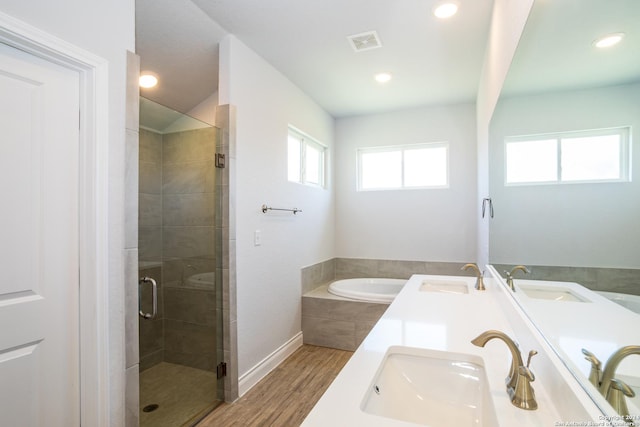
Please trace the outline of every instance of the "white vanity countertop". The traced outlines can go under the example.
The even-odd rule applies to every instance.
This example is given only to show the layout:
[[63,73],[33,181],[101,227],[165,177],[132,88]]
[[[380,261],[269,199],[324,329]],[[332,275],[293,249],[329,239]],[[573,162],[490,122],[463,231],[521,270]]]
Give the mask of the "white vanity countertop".
[[[622,307],[597,293],[592,291],[577,283],[519,279],[514,280],[516,287],[515,296],[554,347],[562,353],[567,364],[573,369],[582,373],[585,385],[592,365],[584,357],[581,350],[585,348],[597,356],[602,363],[603,370],[610,356],[623,346],[640,344],[640,315]],[[574,294],[580,297],[581,301],[557,301],[533,298],[527,295],[523,289],[529,288],[568,289]],[[638,389],[640,376],[640,364],[636,355],[623,359],[616,371],[616,377],[623,380]],[[638,404],[639,400],[637,395],[635,399],[626,399],[630,413],[640,417],[640,408]]]
[[[538,403],[538,409],[534,411],[521,410],[512,405],[507,394],[504,381],[511,363],[511,353],[503,341],[495,339],[491,340],[482,348],[473,345],[470,341],[481,333],[491,329],[500,330],[518,341],[499,303],[498,293],[502,292],[491,279],[486,280],[487,291],[474,290],[475,277],[454,277],[468,284],[469,294],[450,294],[418,291],[425,279],[439,280],[453,280],[452,276],[413,275],[408,282],[360,346],[303,423],[303,427],[380,426],[415,426],[415,424],[382,417],[363,412],[360,407],[389,346],[403,346],[477,355],[483,359],[494,406],[500,425],[505,427],[520,426],[527,427],[552,426],[561,421],[587,421],[591,420],[563,420],[559,414],[544,386],[546,380],[538,375],[533,385]],[[532,359],[531,370],[536,374],[536,356]],[[524,361],[531,348],[521,348]]]
[[[611,354],[623,346],[640,344],[640,315],[624,308],[604,297],[574,282],[563,282],[515,279],[516,291],[515,296],[542,331],[546,337],[565,353],[566,357],[577,365],[586,378],[589,374],[590,364],[581,353],[581,349],[585,348],[595,354],[604,364]],[[580,297],[583,301],[552,301],[530,297],[523,291],[523,287],[535,288],[568,289]],[[616,372],[633,376],[640,377],[640,363],[632,358],[622,362]]]

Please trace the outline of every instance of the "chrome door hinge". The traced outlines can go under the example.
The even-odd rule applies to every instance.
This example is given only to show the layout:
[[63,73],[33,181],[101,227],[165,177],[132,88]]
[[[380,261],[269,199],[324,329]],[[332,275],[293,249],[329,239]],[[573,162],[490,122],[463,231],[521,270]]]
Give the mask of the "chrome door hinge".
[[217,371],[217,379],[220,379],[226,376],[227,372],[227,367],[226,362],[222,362],[217,365],[216,373]]
[[488,202],[489,210],[489,214],[490,218],[494,218],[494,212],[492,200],[491,198],[484,198],[482,202],[482,218],[485,218],[485,209]]
[[216,168],[225,168],[225,154],[219,153],[215,153],[215,164]]

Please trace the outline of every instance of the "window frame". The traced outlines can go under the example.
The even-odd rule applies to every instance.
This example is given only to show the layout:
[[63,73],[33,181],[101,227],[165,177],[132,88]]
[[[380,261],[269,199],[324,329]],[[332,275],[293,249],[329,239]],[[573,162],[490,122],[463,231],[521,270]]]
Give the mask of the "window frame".
[[[436,142],[410,144],[370,147],[360,147],[356,149],[356,191],[360,192],[379,191],[394,191],[417,190],[446,189],[450,187],[450,145],[449,141],[440,141]],[[408,151],[423,148],[445,148],[445,153],[446,183],[442,185],[412,186],[405,186],[405,152]],[[373,153],[396,152],[401,151],[401,173],[400,175],[401,183],[400,187],[385,187],[363,188],[363,175],[362,154]]]
[[[536,134],[512,136],[505,137],[503,151],[504,158],[503,167],[503,182],[505,187],[530,186],[559,185],[582,184],[617,183],[632,182],[631,168],[632,130],[631,126],[619,126],[621,127],[604,128]],[[610,135],[620,135],[619,168],[620,173],[618,178],[606,178],[600,179],[596,178],[580,180],[562,180],[562,140],[580,137],[587,137],[608,136]],[[556,179],[547,181],[508,182],[508,159],[507,150],[510,143],[526,142],[531,141],[541,141],[543,140],[555,140],[557,153],[556,160]]]
[[[287,181],[312,187],[326,189],[326,168],[328,147],[318,141],[314,138],[294,127],[289,124],[287,138]],[[292,137],[299,141],[300,154],[298,159],[299,171],[299,175],[297,180],[291,180],[289,174],[289,141]],[[307,147],[310,146],[317,150],[320,154],[318,162],[319,183],[309,181],[307,175]]]

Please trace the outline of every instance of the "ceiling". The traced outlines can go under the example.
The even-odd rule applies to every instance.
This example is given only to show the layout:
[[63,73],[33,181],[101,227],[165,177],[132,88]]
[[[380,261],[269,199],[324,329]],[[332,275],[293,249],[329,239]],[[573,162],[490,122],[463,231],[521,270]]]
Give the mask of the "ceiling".
[[[459,13],[447,20],[437,20],[431,12],[440,0],[136,0],[136,22],[137,52],[141,58],[141,69],[156,71],[161,81],[156,89],[142,91],[142,95],[182,112],[189,111],[216,91],[218,82],[218,44],[228,34],[232,34],[271,64],[333,116],[341,117],[390,111],[421,106],[473,102],[476,96],[494,0],[456,0],[460,6]],[[640,14],[640,0],[536,0],[505,85],[505,93],[512,94],[636,81],[640,75],[640,28],[637,24]],[[382,42],[381,48],[359,52],[353,51],[346,36],[376,30]],[[626,32],[624,43],[606,52],[598,52],[590,44],[601,32]],[[374,82],[373,75],[383,71],[393,73],[393,80],[383,85]]]
[[[563,90],[572,90],[631,83],[640,81],[640,0],[568,0],[558,1],[536,0],[529,16],[501,94],[508,96]],[[601,36],[620,32],[626,33],[621,44],[607,49],[597,49],[591,43]]]
[[141,91],[141,95],[181,112],[186,113],[217,90],[218,82],[218,44],[228,32],[215,23],[194,4],[189,0],[136,0],[136,52],[140,57],[142,71],[153,71],[158,75],[159,83],[156,88]]
[[[306,93],[334,117],[375,113],[419,106],[471,102],[475,100],[490,21],[492,0],[458,0],[460,11],[449,20],[437,20],[431,12],[441,0],[189,0],[136,0],[136,22],[137,52],[141,58],[141,70],[153,70],[159,75],[160,83],[156,89],[145,90],[142,95],[186,113],[217,90],[217,68],[218,44],[226,34],[232,34],[266,60]],[[382,48],[358,52],[353,51],[346,36],[376,30],[382,43]],[[374,81],[374,73],[391,72],[394,78],[383,86]]]

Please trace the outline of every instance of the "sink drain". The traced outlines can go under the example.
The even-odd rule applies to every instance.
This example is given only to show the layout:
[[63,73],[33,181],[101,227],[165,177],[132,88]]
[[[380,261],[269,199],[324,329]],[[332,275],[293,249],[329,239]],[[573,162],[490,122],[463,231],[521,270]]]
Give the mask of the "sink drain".
[[159,405],[157,404],[149,404],[142,409],[144,413],[145,412],[148,413],[148,412],[152,412],[159,408]]

